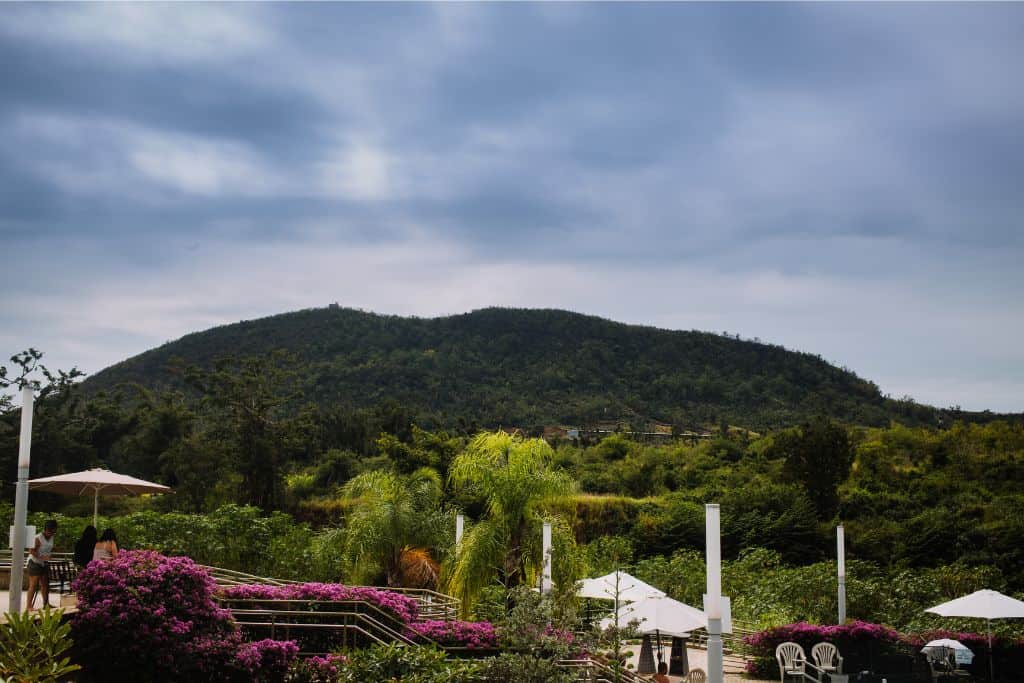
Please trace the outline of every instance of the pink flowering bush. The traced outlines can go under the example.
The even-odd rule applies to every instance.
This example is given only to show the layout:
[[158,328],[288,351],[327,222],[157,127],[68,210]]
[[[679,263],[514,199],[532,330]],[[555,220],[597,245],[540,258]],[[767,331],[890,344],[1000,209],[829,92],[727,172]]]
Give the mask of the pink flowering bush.
[[813,645],[820,642],[830,642],[837,646],[845,659],[852,660],[856,653],[872,646],[880,651],[892,649],[901,644],[901,637],[898,632],[882,625],[859,621],[855,621],[840,625],[819,625],[802,622],[772,628],[745,637],[744,642],[750,649],[755,659],[747,664],[747,672],[761,677],[778,674],[774,649],[783,642],[795,642],[803,647],[808,656]]
[[406,624],[416,620],[419,606],[415,600],[399,593],[370,587],[358,586],[349,586],[333,583],[303,583],[280,586],[262,585],[247,585],[231,586],[221,590],[220,595],[223,599],[231,601],[238,600],[299,600],[322,601],[361,601],[369,603],[389,612]]
[[[170,558],[152,551],[123,551],[115,560],[93,562],[80,572],[73,585],[78,597],[78,612],[72,617],[73,659],[83,666],[83,680],[180,681],[210,680],[251,681],[274,680],[272,671],[280,659],[294,658],[295,652],[286,646],[256,645],[255,649],[244,645],[237,627],[228,611],[219,607],[213,599],[215,583],[205,570],[185,557]],[[263,672],[264,652],[268,653],[266,660],[267,671]]]
[[279,641],[268,639],[243,644],[236,653],[235,658],[236,668],[254,681],[282,681],[298,654],[298,645],[293,641]]
[[341,669],[348,659],[341,655],[329,654],[323,657],[317,656],[299,660],[293,664],[285,679],[286,683],[334,683],[340,679]]
[[497,644],[497,635],[494,627],[490,622],[448,621],[430,620],[409,624],[408,629],[412,634],[427,637],[441,646],[475,648],[495,648]]

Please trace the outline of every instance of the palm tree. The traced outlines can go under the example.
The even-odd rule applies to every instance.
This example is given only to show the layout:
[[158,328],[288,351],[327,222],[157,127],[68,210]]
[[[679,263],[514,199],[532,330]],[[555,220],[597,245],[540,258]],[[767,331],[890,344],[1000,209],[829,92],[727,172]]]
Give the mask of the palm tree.
[[342,488],[343,498],[354,502],[352,512],[348,515],[345,548],[345,558],[349,579],[356,582],[368,582],[383,574],[388,586],[396,586],[435,584],[439,568],[430,553],[443,545],[447,536],[447,516],[441,509],[442,482],[437,472],[429,468],[422,468],[404,477],[387,471],[372,471],[356,476]]
[[[532,581],[542,568],[543,560],[540,550],[540,530],[543,521],[537,506],[544,501],[569,495],[575,490],[575,482],[565,473],[551,469],[554,452],[543,439],[527,439],[500,432],[478,434],[463,452],[455,458],[449,471],[449,478],[456,491],[466,491],[482,499],[485,505],[485,516],[464,535],[446,577],[447,590],[462,600],[464,610],[468,610],[483,588],[493,583],[495,577],[507,589]],[[574,544],[568,526],[554,521],[555,547],[567,547]],[[568,553],[557,553],[555,574],[565,574],[558,565]]]

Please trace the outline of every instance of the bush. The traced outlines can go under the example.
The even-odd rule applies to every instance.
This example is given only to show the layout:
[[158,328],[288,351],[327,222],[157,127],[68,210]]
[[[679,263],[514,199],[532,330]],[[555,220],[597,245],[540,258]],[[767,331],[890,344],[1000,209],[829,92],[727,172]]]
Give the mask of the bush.
[[452,647],[478,648],[483,649],[497,647],[497,637],[494,626],[490,622],[448,621],[431,620],[409,624],[408,629],[414,635],[422,636],[430,639],[441,646]]
[[286,683],[334,683],[340,679],[342,666],[347,661],[345,657],[340,655],[329,654],[323,657],[316,656],[296,661],[292,666],[285,678]]
[[518,683],[571,683],[577,680],[575,672],[560,667],[551,659],[541,658],[526,654],[515,654],[505,653],[498,657],[486,660],[482,662],[478,671],[479,680],[497,683],[505,683],[512,680]]
[[89,563],[72,585],[78,596],[78,613],[71,619],[75,661],[79,662],[87,679],[147,681],[241,680],[279,680],[283,674],[282,666],[296,655],[294,645],[267,643],[243,645],[241,636],[229,612],[217,606],[213,598],[215,583],[206,571],[187,558],[170,558],[151,551],[123,551],[115,560]]
[[466,683],[476,680],[477,664],[449,659],[443,651],[424,647],[402,647],[395,645],[378,645],[368,649],[352,651],[340,669],[341,674],[338,680],[348,683],[367,683],[373,681],[400,681],[404,683]]
[[18,613],[13,612],[6,615],[6,620],[0,626],[0,676],[5,680],[18,681],[22,683],[49,683],[64,679],[69,674],[81,668],[64,655],[71,646],[70,625],[62,622],[63,611],[46,609],[37,614]]
[[268,639],[244,644],[237,651],[235,657],[235,666],[243,672],[254,681],[282,681],[289,670],[298,653],[298,645],[293,641],[279,641]]
[[363,601],[374,605],[388,612],[404,623],[410,623],[416,621],[418,610],[418,604],[415,600],[397,592],[362,586],[350,586],[334,583],[304,583],[279,586],[267,585],[238,585],[221,589],[220,596],[230,600],[299,600],[322,601]]
[[838,647],[844,658],[844,669],[852,671],[860,670],[864,661],[877,659],[879,655],[897,651],[903,642],[899,633],[885,626],[859,621],[854,621],[845,624],[824,626],[801,622],[768,629],[743,638],[744,643],[751,648],[755,660],[748,663],[748,672],[763,677],[777,675],[777,664],[775,658],[775,648],[783,642],[794,642],[802,646],[807,654],[814,645],[820,642],[830,642]]

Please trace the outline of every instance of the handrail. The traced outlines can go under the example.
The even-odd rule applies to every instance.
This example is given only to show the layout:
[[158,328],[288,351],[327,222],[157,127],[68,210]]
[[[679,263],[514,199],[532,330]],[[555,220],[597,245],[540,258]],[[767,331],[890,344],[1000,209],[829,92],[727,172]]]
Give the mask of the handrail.
[[[313,629],[340,630],[351,629],[356,625],[347,623],[349,619],[372,627],[374,639],[379,642],[392,642],[412,646],[419,644],[413,638],[366,613],[354,611],[341,611],[327,612],[312,610],[276,610],[255,608],[257,609],[230,609],[237,623],[241,626],[262,626],[271,628],[272,632],[278,628],[291,629]],[[326,615],[345,618],[342,622],[325,623],[296,621],[294,619],[323,617]],[[262,617],[270,621],[253,621],[238,617]],[[424,638],[428,644],[437,645],[430,638]],[[278,617],[286,618],[286,621],[278,621]]]
[[442,620],[449,621],[455,619],[460,612],[461,600],[453,596],[429,589],[376,586],[378,590],[394,592],[403,594],[417,601],[421,617],[438,617]]
[[616,671],[609,662],[600,657],[588,657],[584,658],[561,660],[556,663],[559,667],[578,670],[577,680],[595,683],[615,683],[617,673],[619,682],[628,683],[643,683],[647,681],[631,670],[623,668]]
[[[281,605],[285,606],[294,605],[323,607],[327,609],[311,610],[310,613],[322,616],[353,613],[377,615],[381,622],[390,622],[404,629],[405,622],[372,602],[357,599],[351,600],[321,600],[299,599],[268,599],[245,597],[217,597],[216,600],[234,612],[235,610],[230,604],[271,605],[270,610],[266,607],[255,607],[250,609],[286,612],[290,614],[295,613],[302,614],[303,610],[274,610],[273,606]],[[365,611],[360,612],[353,609],[363,608]],[[248,609],[242,606],[238,609]]]

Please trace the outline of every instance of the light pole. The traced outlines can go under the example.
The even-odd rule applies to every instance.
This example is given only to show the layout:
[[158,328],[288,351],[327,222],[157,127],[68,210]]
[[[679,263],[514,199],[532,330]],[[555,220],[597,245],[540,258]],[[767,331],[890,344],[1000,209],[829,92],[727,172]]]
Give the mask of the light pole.
[[721,591],[720,509],[718,504],[706,504],[706,586],[705,611],[707,618],[708,640],[707,647],[708,683],[723,683],[723,661]]
[[21,612],[22,600],[23,569],[25,564],[25,543],[28,496],[28,486],[34,395],[31,387],[25,386],[22,389],[22,406],[17,479],[14,516],[14,539],[12,549],[12,562],[10,579],[9,612]]
[[845,544],[844,527],[840,524],[837,528],[837,557],[838,579],[838,622],[840,625],[846,622],[846,578],[845,555]]
[[543,563],[541,589],[541,593],[546,595],[551,592],[552,586],[552,526],[550,522],[544,522],[542,530],[542,550],[543,554],[542,559]]

